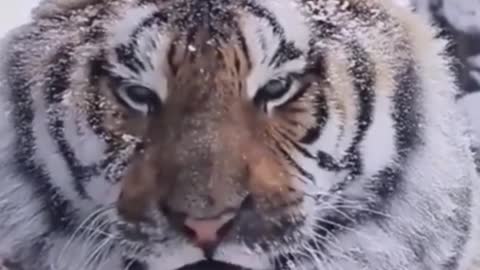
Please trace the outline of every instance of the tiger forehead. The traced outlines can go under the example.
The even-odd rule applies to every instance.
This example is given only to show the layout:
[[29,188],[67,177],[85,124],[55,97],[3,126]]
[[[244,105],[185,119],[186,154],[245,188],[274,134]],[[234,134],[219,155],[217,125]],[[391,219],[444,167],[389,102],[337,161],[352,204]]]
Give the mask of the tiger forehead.
[[217,38],[208,34],[207,32],[202,30],[195,34],[192,41],[179,39],[172,41],[167,57],[167,59],[173,79],[179,80],[184,79],[201,79],[205,81],[218,79],[237,80],[244,80],[251,69],[251,65],[248,53],[245,47],[239,40],[232,38],[226,40]]

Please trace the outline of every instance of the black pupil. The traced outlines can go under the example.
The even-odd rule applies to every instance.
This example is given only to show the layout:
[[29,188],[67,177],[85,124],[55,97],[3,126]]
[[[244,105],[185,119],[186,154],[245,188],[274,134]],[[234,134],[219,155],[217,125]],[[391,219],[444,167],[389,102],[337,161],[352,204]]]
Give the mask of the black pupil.
[[258,90],[256,95],[254,98],[254,103],[257,105],[264,105],[266,102],[278,99],[287,93],[291,86],[291,79],[287,78],[283,78],[281,79],[276,79],[270,81]]
[[152,112],[158,109],[160,105],[160,101],[157,95],[151,90],[145,87],[139,86],[129,86],[124,89],[125,93],[132,102],[141,105],[146,105],[148,109],[148,112]]
[[126,89],[126,93],[131,100],[136,103],[143,104],[148,104],[154,95],[151,90],[148,89],[144,87],[136,86],[131,86],[133,87],[129,87]]

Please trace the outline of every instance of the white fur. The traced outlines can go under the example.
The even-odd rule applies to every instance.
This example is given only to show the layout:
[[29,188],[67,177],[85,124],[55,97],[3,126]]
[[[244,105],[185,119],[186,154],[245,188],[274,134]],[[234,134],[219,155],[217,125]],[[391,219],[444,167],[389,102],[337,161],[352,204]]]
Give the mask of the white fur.
[[[38,203],[35,199],[34,191],[29,187],[21,184],[24,179],[11,169],[12,156],[14,151],[15,132],[12,123],[12,105],[7,102],[8,98],[9,90],[6,79],[5,73],[7,57],[2,57],[0,60],[0,112],[0,133],[2,137],[0,144],[0,165],[2,169],[0,172],[0,178],[2,182],[2,190],[0,194],[0,258],[5,255],[9,256],[13,248],[24,241],[28,241],[45,232],[46,228],[45,217],[39,214],[44,206]],[[10,32],[0,43],[0,51],[5,52],[11,48],[10,39],[24,29],[20,28]]]
[[72,9],[76,9],[84,7],[95,2],[97,2],[100,0],[42,0],[40,4],[33,10],[32,14],[34,18],[44,18],[51,17],[64,12]]
[[[134,83],[150,88],[158,94],[161,100],[165,101],[168,96],[166,75],[168,71],[164,60],[166,56],[167,50],[171,40],[165,30],[158,27],[152,27],[143,32],[137,39],[139,46],[135,53],[139,59],[145,64],[149,62],[153,63],[153,68],[146,64],[147,70],[138,75],[122,65],[115,65],[112,71],[118,74]],[[110,49],[123,44],[128,44],[131,34],[138,25],[140,21],[154,14],[155,8],[152,4],[133,8],[118,21],[115,22],[109,29],[113,35],[109,44]],[[112,59],[112,63],[116,63],[114,51],[109,54]],[[152,47],[152,43],[155,43],[156,47]]]
[[[299,71],[307,64],[304,56],[292,61],[286,63],[277,69],[270,68],[268,65],[279,45],[280,39],[277,35],[273,33],[273,30],[266,20],[248,14],[244,16],[244,27],[242,28],[253,64],[253,68],[247,80],[247,85],[248,97],[253,99],[258,89],[269,81],[293,71]],[[274,13],[280,24],[285,30],[285,35],[288,41],[294,41],[295,46],[306,53],[308,46],[310,28],[294,2],[285,5],[273,0],[261,2]],[[285,16],[288,12],[288,21]]]

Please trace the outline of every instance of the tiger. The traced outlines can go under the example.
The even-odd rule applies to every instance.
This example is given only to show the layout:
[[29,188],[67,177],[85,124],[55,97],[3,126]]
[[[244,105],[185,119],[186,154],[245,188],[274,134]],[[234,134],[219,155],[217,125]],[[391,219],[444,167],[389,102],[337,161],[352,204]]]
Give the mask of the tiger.
[[478,254],[479,232],[479,177],[471,149],[473,140],[466,119],[455,104],[458,88],[447,49],[448,40],[438,37],[438,30],[423,18],[389,0],[42,0],[32,12],[32,20],[10,31],[1,41],[0,76],[0,257],[8,270],[202,270],[354,270],[467,270]]

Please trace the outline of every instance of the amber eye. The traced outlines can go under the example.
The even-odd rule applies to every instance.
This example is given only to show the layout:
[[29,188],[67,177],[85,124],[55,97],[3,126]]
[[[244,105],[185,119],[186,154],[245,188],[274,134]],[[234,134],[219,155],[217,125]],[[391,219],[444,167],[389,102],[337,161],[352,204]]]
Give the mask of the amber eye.
[[292,85],[292,79],[289,75],[289,77],[274,79],[268,82],[258,90],[253,100],[256,106],[263,108],[266,108],[266,104],[269,102],[281,99],[283,97],[288,93]]
[[115,92],[116,95],[120,100],[123,104],[136,111],[140,112],[144,114],[148,114],[159,110],[161,103],[160,99],[156,93],[152,90],[146,87],[138,85],[127,84],[125,85],[121,85]]

